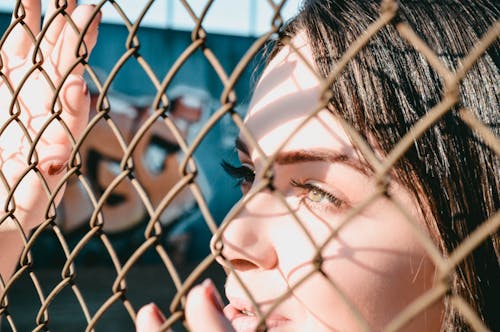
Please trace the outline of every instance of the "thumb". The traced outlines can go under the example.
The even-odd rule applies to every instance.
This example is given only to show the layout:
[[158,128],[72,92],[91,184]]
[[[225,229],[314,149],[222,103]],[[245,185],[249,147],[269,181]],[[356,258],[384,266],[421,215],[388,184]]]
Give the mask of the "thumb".
[[224,315],[222,302],[220,296],[211,280],[207,279],[202,284],[195,287],[188,294],[185,313],[188,326],[192,332],[199,332],[203,331],[210,332],[233,332],[234,330],[230,323]]
[[136,332],[153,332],[160,331],[160,328],[165,321],[166,320],[162,313],[161,313],[159,309],[154,303],[149,303],[151,304],[146,305],[141,308],[137,314],[135,325],[136,325]]

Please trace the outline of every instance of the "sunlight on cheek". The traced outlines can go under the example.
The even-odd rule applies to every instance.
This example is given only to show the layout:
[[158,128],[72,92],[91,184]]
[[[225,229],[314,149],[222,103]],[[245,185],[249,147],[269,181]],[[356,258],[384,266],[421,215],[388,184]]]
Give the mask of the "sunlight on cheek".
[[[432,284],[433,269],[429,261],[418,248],[405,245],[412,240],[406,237],[406,241],[392,241],[381,232],[359,227],[364,222],[353,224],[356,232],[341,232],[322,253],[322,264],[310,260],[296,260],[294,268],[289,268],[286,278],[290,287],[295,287],[294,296],[320,324],[339,331],[360,331],[356,318],[356,314],[352,314],[352,308],[356,309],[359,315],[365,319],[371,330],[378,330],[386,324],[416,297],[424,293]],[[314,250],[310,250],[309,257],[314,257]]]
[[[352,305],[348,303],[353,301],[353,294],[347,295],[348,301],[346,302],[343,295],[337,289],[338,285],[334,284],[319,272],[311,272],[316,269],[311,265],[307,265],[299,270],[289,280],[290,285],[294,285],[300,282],[306,276],[306,280],[299,285],[294,292],[294,296],[303,306],[310,317],[320,325],[334,330],[343,331],[358,331],[357,325],[351,309]],[[366,287],[366,283],[359,283],[356,289],[360,292],[364,292]],[[343,286],[341,282],[333,281]]]
[[[299,270],[304,274],[310,271],[310,263],[316,258],[319,247],[324,243],[331,233],[331,229],[324,223],[320,221],[314,216],[299,201],[298,198],[288,199],[289,204],[296,213],[297,219],[291,217],[285,226],[277,224],[273,225],[274,228],[269,231],[276,235],[274,241],[276,249],[278,253],[282,271],[287,278]],[[337,250],[334,248],[339,245],[333,240],[328,247],[328,252],[332,253]]]

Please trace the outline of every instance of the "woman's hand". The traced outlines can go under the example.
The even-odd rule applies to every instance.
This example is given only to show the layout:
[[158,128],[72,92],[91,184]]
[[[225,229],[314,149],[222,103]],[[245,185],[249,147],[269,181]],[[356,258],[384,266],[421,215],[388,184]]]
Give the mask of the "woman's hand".
[[[212,281],[207,279],[202,284],[195,287],[190,291],[187,298],[185,311],[186,319],[190,331],[197,332],[227,332],[234,331],[230,323],[223,314],[223,305],[219,295]],[[159,331],[165,319],[155,304],[150,304],[141,308],[136,319],[136,332],[152,332]]]
[[[76,0],[58,1],[51,0],[45,18],[44,27],[48,27],[44,36],[41,36],[41,0],[21,0],[25,9],[19,8],[13,15],[13,23],[23,16],[24,24],[18,23],[8,34],[4,44],[0,46],[0,193],[0,203],[3,208],[9,202],[7,212],[4,208],[0,222],[0,234],[19,228],[11,217],[4,218],[11,210],[25,232],[30,230],[44,220],[50,196],[46,190],[54,191],[62,177],[72,149],[72,136],[76,141],[83,132],[88,122],[89,98],[86,85],[82,77],[84,70],[82,63],[90,53],[96,42],[100,13],[96,12],[95,6],[87,5],[76,6]],[[54,16],[58,9],[56,3],[67,3],[64,11],[76,25],[69,24],[69,18],[61,14]],[[90,23],[84,38],[85,47],[79,44],[80,32]],[[58,203],[62,195],[62,190],[53,203]],[[55,99],[55,92],[59,87],[60,91]],[[35,46],[39,39],[39,49]],[[13,199],[9,194],[14,191]],[[35,146],[34,153],[29,152]]]

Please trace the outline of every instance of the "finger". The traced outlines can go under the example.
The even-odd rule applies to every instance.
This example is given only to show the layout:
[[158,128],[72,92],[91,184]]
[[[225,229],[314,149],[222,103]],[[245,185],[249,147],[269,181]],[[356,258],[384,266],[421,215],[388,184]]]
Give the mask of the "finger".
[[90,107],[90,97],[88,92],[88,88],[82,76],[74,74],[70,74],[64,83],[60,93],[63,109],[61,116],[62,120],[63,120],[75,139],[78,139],[82,134],[87,126]]
[[[40,32],[41,12],[41,0],[22,0],[18,10],[14,9],[11,24],[14,24],[23,16],[22,22],[17,23],[15,28],[10,33],[4,45],[4,49],[7,54],[25,57],[30,49],[32,45],[34,45],[32,38],[37,36]],[[27,31],[29,29],[31,33]]]
[[[39,158],[39,169],[45,174],[51,176],[58,175],[66,169],[67,164],[73,162],[69,160],[71,154],[72,146],[69,134],[77,141],[87,126],[90,104],[90,100],[84,80],[81,76],[72,74],[66,80],[59,94],[63,109],[60,115],[61,120],[53,119],[41,136],[41,140],[37,147],[37,151]],[[41,119],[42,123],[48,119]],[[32,123],[36,126],[36,122]]]
[[199,332],[203,331],[212,332],[224,332],[235,331],[223,313],[222,302],[218,293],[215,287],[211,281],[207,279],[200,285],[193,288],[188,295],[187,299],[185,312],[188,325],[193,332]]
[[[79,43],[81,33],[85,32],[84,40],[88,57],[96,43],[98,32],[98,28],[101,18],[101,13],[96,11],[96,7],[92,5],[83,5],[76,7],[72,14],[71,18],[75,24],[78,31],[77,33],[71,23],[65,23],[63,30],[57,41],[51,56],[51,60],[57,72],[57,76],[64,75],[69,69],[73,67],[78,60],[80,56],[84,54],[85,48]],[[83,65],[78,65],[71,73],[80,75],[83,74],[84,69]]]
[[[67,0],[65,8],[62,5],[63,1],[57,0],[51,0],[46,13],[44,23],[44,29],[47,29],[45,33],[44,39],[41,45],[42,50],[44,54],[50,54],[56,43],[59,35],[60,35],[64,26],[67,21],[66,15],[70,16],[76,7],[76,0]],[[62,4],[59,6],[57,6],[58,2]]]
[[151,303],[141,308],[137,314],[135,325],[136,325],[136,332],[150,332],[159,331],[161,326],[166,320],[162,313],[160,311],[158,307],[153,303]]

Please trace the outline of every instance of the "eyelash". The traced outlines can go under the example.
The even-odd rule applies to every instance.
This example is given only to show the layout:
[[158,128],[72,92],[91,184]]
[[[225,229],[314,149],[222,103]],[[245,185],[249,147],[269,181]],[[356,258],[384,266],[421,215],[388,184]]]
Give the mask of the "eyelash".
[[[339,198],[333,194],[323,189],[318,186],[311,183],[305,182],[301,182],[293,179],[289,182],[292,186],[303,190],[302,199],[307,200],[307,204],[311,207],[315,207],[329,210],[333,205],[333,209],[338,210],[343,208],[346,206],[346,202]],[[328,202],[327,204],[314,201],[307,195],[311,194],[315,194],[313,193],[319,194],[322,198],[326,198]]]
[[[302,182],[291,178],[290,184],[291,186],[302,190],[301,199],[307,201],[308,207],[328,210],[332,209],[339,210],[345,207],[347,203],[333,194],[325,190],[318,186],[308,182]],[[224,170],[228,175],[237,180],[237,186],[246,187],[246,186],[250,187],[253,183],[255,179],[255,171],[249,167],[244,165],[240,166],[236,166],[224,160],[221,165]],[[315,193],[326,199],[328,203],[315,202],[307,195]]]
[[255,171],[249,167],[244,165],[240,166],[236,166],[224,160],[223,160],[221,164],[224,171],[231,177],[237,180],[237,186],[251,186],[255,179]]

